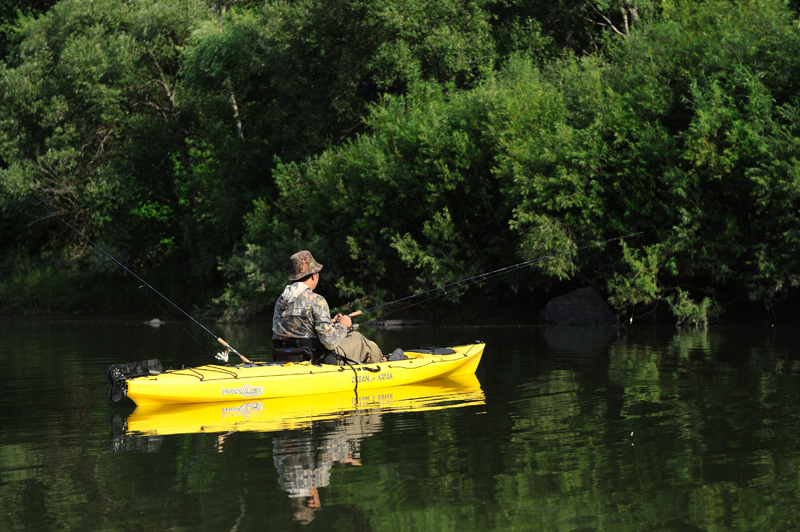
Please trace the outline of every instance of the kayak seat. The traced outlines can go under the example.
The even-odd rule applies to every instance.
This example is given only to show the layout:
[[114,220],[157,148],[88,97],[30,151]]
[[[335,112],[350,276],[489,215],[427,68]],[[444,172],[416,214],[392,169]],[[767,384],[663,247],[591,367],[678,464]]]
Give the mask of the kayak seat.
[[306,346],[301,347],[291,347],[275,348],[273,351],[273,360],[276,362],[300,362],[310,360],[313,358],[313,352],[311,348]]

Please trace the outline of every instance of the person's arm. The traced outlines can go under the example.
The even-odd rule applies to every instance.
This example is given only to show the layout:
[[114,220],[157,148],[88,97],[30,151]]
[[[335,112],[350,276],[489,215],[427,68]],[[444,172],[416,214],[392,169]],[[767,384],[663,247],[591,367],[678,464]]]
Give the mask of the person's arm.
[[326,300],[321,296],[317,296],[311,305],[312,315],[314,322],[314,327],[318,338],[325,348],[331,350],[335,349],[347,335],[347,329],[342,320],[336,323],[331,319],[329,307]]

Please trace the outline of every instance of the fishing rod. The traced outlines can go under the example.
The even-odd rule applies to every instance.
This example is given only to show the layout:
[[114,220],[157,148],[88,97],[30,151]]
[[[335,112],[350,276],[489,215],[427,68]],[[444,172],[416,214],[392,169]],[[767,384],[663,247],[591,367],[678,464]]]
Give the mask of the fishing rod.
[[370,312],[383,307],[412,299],[436,292],[441,291],[442,293],[436,296],[433,296],[417,304],[423,303],[440,295],[446,294],[448,288],[472,281],[472,284],[482,282],[490,278],[516,270],[537,262],[545,260],[605,244],[613,241],[622,240],[643,234],[642,231],[603,240],[597,240],[581,246],[577,246],[563,251],[544,256],[542,256],[498,269],[493,271],[487,272],[439,286],[426,291],[407,296],[363,310],[363,312]]
[[[252,362],[245,357],[223,339],[214,333],[185,311],[179,306],[155,288],[100,246],[93,241],[82,232],[66,221],[53,211],[19,187],[21,193],[25,195],[28,199],[40,207],[69,228],[127,272],[140,282],[171,305],[189,319],[213,337],[228,350],[238,355],[243,362],[248,363]],[[13,185],[17,186],[1,174],[0,177]]]

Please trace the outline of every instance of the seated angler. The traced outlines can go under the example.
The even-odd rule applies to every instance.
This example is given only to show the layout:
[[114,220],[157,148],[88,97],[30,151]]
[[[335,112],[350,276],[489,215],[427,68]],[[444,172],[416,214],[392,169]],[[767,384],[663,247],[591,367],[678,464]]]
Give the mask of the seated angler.
[[276,302],[273,317],[273,343],[276,349],[297,348],[310,348],[314,355],[314,359],[326,364],[365,363],[376,363],[384,359],[378,346],[358,332],[347,330],[353,325],[350,316],[337,314],[332,320],[328,304],[324,297],[314,292],[319,281],[320,271],[324,265],[317,263],[309,251],[304,250],[293,254],[290,258],[291,273],[288,279],[293,283],[287,285]]

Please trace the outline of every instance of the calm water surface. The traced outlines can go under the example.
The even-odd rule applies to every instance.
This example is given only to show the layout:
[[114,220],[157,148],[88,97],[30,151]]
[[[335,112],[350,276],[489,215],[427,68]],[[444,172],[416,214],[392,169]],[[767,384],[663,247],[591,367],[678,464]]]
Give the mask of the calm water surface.
[[[181,415],[146,420],[152,430],[131,433],[138,414],[129,399],[115,405],[108,400],[107,368],[115,363],[158,357],[167,368],[211,363],[217,343],[194,325],[169,323],[156,329],[139,322],[6,322],[0,323],[0,530],[379,530],[706,531],[793,530],[799,528],[800,487],[800,329],[681,331],[661,329],[427,327],[397,330],[362,330],[386,349],[487,341],[476,384],[440,386],[432,393],[396,390],[388,402],[377,396],[353,398],[348,409],[334,403],[313,421],[276,416],[247,421],[254,411],[245,404],[228,411],[237,422],[219,427]],[[269,334],[266,325],[210,327],[251,359],[268,359]]]

